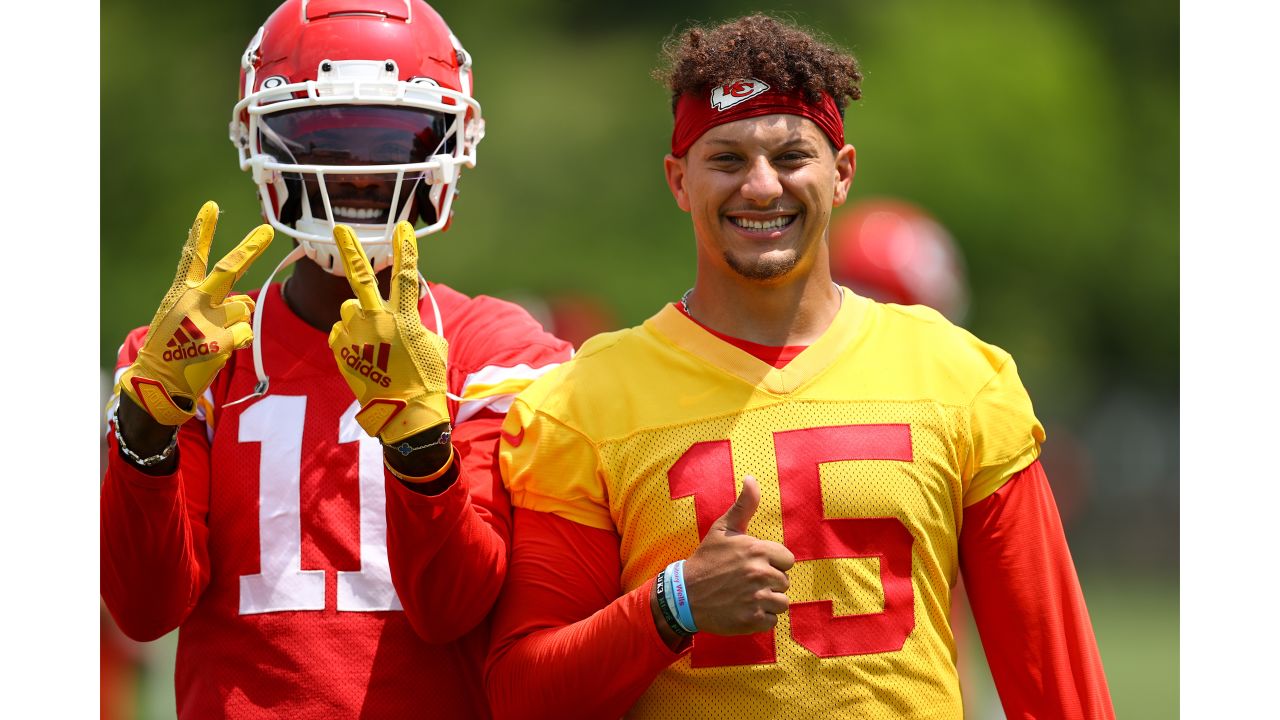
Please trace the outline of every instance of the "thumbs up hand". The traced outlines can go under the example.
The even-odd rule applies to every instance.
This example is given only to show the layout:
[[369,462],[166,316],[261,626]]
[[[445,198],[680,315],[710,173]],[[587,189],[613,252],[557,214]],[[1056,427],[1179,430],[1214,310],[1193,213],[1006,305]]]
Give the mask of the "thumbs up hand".
[[760,490],[755,478],[748,475],[743,478],[743,487],[739,496],[723,515],[713,523],[700,545],[684,565],[684,579],[694,619],[699,630],[721,635],[741,635],[767,630],[777,625],[777,615],[788,610],[789,601],[784,593],[790,587],[786,573],[795,563],[795,556],[781,544],[752,537],[746,530],[760,503]]

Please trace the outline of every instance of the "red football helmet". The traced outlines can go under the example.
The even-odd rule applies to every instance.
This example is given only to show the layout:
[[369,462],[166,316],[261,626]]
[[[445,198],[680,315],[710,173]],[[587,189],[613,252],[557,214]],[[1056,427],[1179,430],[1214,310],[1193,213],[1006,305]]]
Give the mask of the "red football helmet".
[[883,302],[926,305],[935,309],[954,322],[962,322],[968,307],[968,287],[963,259],[951,235],[938,222],[922,209],[905,201],[886,199],[865,200],[833,219],[830,234],[831,272],[835,281],[865,296]]
[[443,229],[449,221],[461,168],[475,166],[477,146],[485,132],[479,104],[472,97],[472,60],[440,16],[422,0],[287,0],[271,15],[250,42],[242,58],[239,95],[229,133],[239,153],[241,169],[250,171],[258,188],[265,218],[276,230],[297,239],[307,255],[333,274],[344,274],[331,233],[335,223],[348,224],[356,231],[375,271],[390,264],[392,228],[400,220],[421,221],[418,237]]

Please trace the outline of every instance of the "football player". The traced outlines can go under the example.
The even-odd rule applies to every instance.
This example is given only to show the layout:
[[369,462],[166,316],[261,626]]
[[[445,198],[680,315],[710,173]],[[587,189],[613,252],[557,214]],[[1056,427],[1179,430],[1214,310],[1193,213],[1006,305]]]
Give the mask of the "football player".
[[[231,139],[258,189],[266,222],[211,269],[207,268],[218,208],[206,203],[191,229],[176,278],[149,327],[131,332],[120,351],[115,401],[111,405],[110,459],[101,493],[101,595],[118,625],[133,639],[150,640],[179,628],[175,684],[179,716],[324,718],[483,717],[488,714],[480,672],[488,637],[487,615],[504,578],[511,510],[496,465],[500,422],[515,393],[572,352],[514,304],[460,293],[418,275],[417,240],[448,225],[461,170],[473,166],[485,126],[472,91],[472,59],[439,15],[422,1],[288,0],[272,14],[250,42],[241,59],[240,98],[232,113]],[[247,295],[228,294],[248,265],[282,235],[296,244],[276,269],[296,262],[288,279]]]
[[861,295],[881,302],[926,305],[938,311],[955,324],[962,325],[967,314],[969,289],[963,256],[951,234],[925,210],[905,200],[877,198],[858,202],[832,219],[829,237],[832,276],[835,281]]
[[948,610],[952,585],[963,572],[999,693],[1009,717],[1102,718],[1113,715],[1091,625],[1039,456],[1044,436],[1010,355],[958,328],[930,308],[880,304],[833,283],[827,245],[830,215],[846,198],[855,172],[855,150],[845,142],[842,110],[861,95],[856,59],[792,26],[761,15],[689,31],[668,46],[675,126],[664,170],[677,205],[691,216],[697,259],[695,285],[639,327],[599,336],[517,398],[503,426],[501,468],[515,508],[514,554],[494,621],[494,646],[485,674],[497,717],[788,718],[959,718],[963,714]]

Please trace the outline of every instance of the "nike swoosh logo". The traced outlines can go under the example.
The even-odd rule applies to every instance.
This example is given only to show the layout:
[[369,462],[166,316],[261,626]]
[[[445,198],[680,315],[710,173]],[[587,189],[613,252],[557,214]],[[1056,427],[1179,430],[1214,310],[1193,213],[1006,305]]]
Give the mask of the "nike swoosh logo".
[[514,435],[507,433],[504,429],[500,430],[501,438],[507,442],[511,447],[517,447],[521,445],[524,439],[526,427],[521,426],[519,432]]

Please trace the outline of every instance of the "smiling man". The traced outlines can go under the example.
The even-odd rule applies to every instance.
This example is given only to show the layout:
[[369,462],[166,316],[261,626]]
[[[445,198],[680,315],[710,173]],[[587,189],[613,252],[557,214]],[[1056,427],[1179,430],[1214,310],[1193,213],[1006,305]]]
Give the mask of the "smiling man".
[[772,18],[754,15],[712,28],[690,30],[671,43],[664,79],[672,92],[675,126],[664,172],[675,201],[691,217],[698,260],[695,287],[638,327],[597,337],[518,397],[504,423],[500,462],[515,510],[514,552],[497,614],[485,682],[497,717],[680,718],[960,718],[962,709],[949,616],[951,589],[962,571],[998,688],[1009,717],[1102,718],[1113,714],[1091,626],[1039,455],[1044,436],[1009,354],[960,330],[931,309],[879,304],[832,283],[827,244],[830,213],[845,201],[855,173],[855,149],[844,141],[843,109],[860,95],[861,76],[854,58]]

